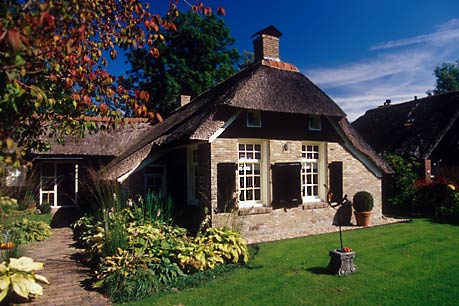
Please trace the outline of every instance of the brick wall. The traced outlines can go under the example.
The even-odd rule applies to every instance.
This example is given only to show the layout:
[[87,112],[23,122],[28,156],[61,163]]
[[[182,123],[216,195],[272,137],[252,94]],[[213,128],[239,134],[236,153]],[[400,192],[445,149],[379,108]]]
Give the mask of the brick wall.
[[[323,202],[305,203],[297,207],[285,209],[272,209],[271,205],[272,191],[268,192],[268,203],[264,203],[264,207],[244,209],[231,213],[216,213],[217,203],[217,164],[223,162],[232,162],[237,163],[238,158],[237,151],[238,139],[219,138],[210,145],[210,190],[212,218],[212,226],[228,226],[241,232],[249,243],[275,240],[334,231],[337,227],[333,225],[334,217],[336,222],[336,211]],[[355,157],[338,143],[328,143],[322,147],[326,149],[324,166],[333,161],[343,161],[343,190],[350,200],[357,191],[366,190],[373,195],[375,202],[372,218],[376,220],[382,216],[381,193],[381,180],[375,176]],[[267,155],[268,163],[273,164],[279,162],[298,162],[301,151],[301,141],[279,140],[271,140],[267,142]],[[328,182],[328,171],[326,171],[324,184]],[[269,181],[271,186],[271,171],[269,171]],[[355,220],[353,216],[352,220],[355,225]],[[289,148],[285,149],[284,144]]]
[[354,194],[359,191],[367,191],[372,194],[374,201],[374,207],[372,213],[372,219],[377,219],[382,217],[382,184],[381,180],[372,174],[362,163],[346,150],[338,143],[328,143],[328,163],[335,161],[343,161],[343,193],[348,195],[348,199],[351,200]]
[[254,61],[258,61],[264,58],[279,59],[279,38],[270,35],[262,34],[253,41],[254,47]]

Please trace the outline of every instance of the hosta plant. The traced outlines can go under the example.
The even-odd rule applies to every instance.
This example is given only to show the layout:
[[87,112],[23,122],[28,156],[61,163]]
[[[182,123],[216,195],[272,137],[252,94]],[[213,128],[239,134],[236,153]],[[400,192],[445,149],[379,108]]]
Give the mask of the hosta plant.
[[205,232],[198,235],[194,241],[194,244],[189,244],[182,249],[178,257],[180,266],[187,272],[202,271],[215,268],[216,265],[228,263],[246,263],[248,260],[248,251],[245,240],[238,233],[225,228],[208,228]]
[[25,218],[17,221],[7,225],[2,230],[8,232],[9,236],[14,237],[15,241],[21,244],[32,243],[42,241],[51,238],[51,227],[46,223],[42,221],[38,221],[30,220]]
[[28,298],[43,294],[43,289],[41,285],[36,282],[38,281],[44,283],[49,284],[48,280],[43,275],[36,274],[36,271],[43,269],[43,263],[34,262],[32,258],[26,257],[20,257],[19,259],[15,258],[10,258],[9,265],[4,262],[0,264],[0,301],[4,300],[9,294],[16,294],[24,298],[28,299]]
[[247,248],[246,243],[239,233],[230,230],[226,228],[208,228],[204,233],[200,235],[195,239],[198,244],[202,244],[212,247],[212,254],[219,254],[228,263],[246,263],[248,260],[248,255],[249,253]]

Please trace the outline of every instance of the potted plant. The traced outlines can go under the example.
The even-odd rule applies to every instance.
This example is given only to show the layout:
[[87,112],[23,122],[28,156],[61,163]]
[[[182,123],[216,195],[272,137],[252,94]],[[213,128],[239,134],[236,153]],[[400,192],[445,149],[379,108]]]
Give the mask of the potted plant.
[[354,213],[358,226],[368,226],[370,222],[371,212],[373,208],[374,203],[372,195],[368,192],[364,191],[359,191],[354,195],[353,199],[353,203]]

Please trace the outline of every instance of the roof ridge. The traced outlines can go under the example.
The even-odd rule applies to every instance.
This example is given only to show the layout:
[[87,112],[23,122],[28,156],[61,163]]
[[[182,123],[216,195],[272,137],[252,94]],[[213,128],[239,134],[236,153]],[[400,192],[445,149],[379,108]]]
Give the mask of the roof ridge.
[[458,96],[459,98],[459,91],[451,91],[453,92],[441,93],[442,94],[429,95],[421,98],[417,98],[412,100],[404,101],[388,105],[380,105],[371,109],[367,110],[367,112],[371,111],[384,109],[396,107],[406,105],[410,103],[421,103],[432,102],[428,100],[430,100],[438,98],[440,98],[448,96]]
[[261,60],[261,65],[267,66],[283,70],[291,71],[295,72],[299,72],[299,69],[294,65],[280,60],[268,59],[266,58]]

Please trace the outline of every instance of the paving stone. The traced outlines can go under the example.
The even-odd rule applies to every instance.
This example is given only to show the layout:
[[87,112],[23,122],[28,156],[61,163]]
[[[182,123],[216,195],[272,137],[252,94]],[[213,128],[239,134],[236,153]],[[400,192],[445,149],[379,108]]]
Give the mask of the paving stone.
[[98,292],[87,290],[82,284],[85,280],[89,278],[89,269],[72,258],[78,258],[83,250],[75,248],[72,230],[68,227],[52,229],[52,236],[49,240],[30,245],[24,246],[23,252],[24,256],[32,257],[35,261],[44,263],[44,269],[38,273],[48,278],[50,285],[43,285],[44,291],[43,296],[39,296],[27,305],[45,305],[49,306],[76,305],[111,305],[108,299]]

